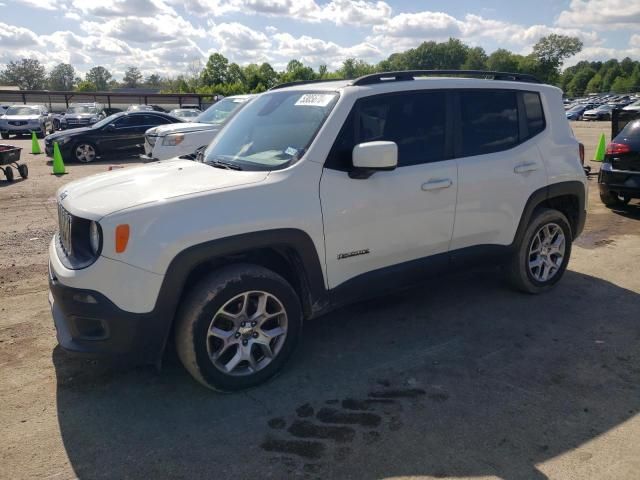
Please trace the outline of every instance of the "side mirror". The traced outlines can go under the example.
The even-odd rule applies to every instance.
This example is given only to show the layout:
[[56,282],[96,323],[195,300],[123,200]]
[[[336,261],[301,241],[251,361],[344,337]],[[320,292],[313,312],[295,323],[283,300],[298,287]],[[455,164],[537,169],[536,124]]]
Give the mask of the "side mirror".
[[375,141],[358,144],[353,148],[352,157],[353,168],[349,173],[350,178],[359,179],[364,179],[368,178],[377,171],[387,171],[394,170],[397,166],[398,149],[396,142],[386,141]]

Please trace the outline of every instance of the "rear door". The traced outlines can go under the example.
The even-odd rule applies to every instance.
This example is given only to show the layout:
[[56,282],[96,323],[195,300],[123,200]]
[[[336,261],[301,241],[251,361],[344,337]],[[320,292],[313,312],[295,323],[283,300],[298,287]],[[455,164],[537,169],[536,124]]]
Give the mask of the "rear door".
[[512,242],[527,200],[533,192],[547,185],[547,176],[537,143],[544,140],[545,122],[541,101],[538,92],[520,92],[513,90],[498,90],[479,89],[459,91],[456,95],[455,148],[458,165],[458,193],[455,222],[451,250],[482,245],[508,245]]
[[[371,96],[358,100],[338,136],[323,170],[320,187],[326,249],[326,264],[330,289],[349,285],[362,290],[363,296],[381,287],[413,282],[416,273],[424,274],[426,269],[420,261],[428,259],[447,261],[444,255],[448,250],[453,228],[457,185],[456,161],[452,157],[451,136],[447,135],[451,104],[446,91],[419,91]],[[398,146],[398,167],[392,171],[380,171],[365,179],[350,178],[353,147],[357,144],[377,140],[394,141]]]

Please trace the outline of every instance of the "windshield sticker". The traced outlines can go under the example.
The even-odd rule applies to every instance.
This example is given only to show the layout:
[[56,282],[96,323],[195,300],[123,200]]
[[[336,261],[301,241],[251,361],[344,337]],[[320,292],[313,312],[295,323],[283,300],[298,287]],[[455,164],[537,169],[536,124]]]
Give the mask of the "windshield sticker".
[[288,147],[284,152],[286,154],[293,157],[297,155],[298,151],[297,149],[292,147]]
[[331,102],[334,97],[333,94],[303,94],[294,105],[299,106],[312,106],[325,107]]

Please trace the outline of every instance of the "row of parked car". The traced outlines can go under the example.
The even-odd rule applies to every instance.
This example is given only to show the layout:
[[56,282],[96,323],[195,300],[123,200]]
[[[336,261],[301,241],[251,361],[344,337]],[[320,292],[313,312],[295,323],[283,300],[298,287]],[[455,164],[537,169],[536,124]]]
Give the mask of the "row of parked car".
[[[53,113],[44,105],[0,105],[0,132],[3,139],[7,139],[11,135],[21,135],[35,132],[39,138],[44,138],[47,134],[57,131],[91,126],[112,115],[121,111],[120,109],[108,108],[99,103],[72,103],[64,113]],[[198,108],[194,107],[174,109],[168,112],[155,105],[132,105],[127,108],[127,112],[161,112],[184,121],[189,121],[198,117],[203,112]]]
[[118,112],[85,126],[52,133],[45,138],[45,149],[48,155],[53,155],[53,143],[57,141],[64,159],[86,163],[113,155],[124,156],[139,154],[146,160],[162,160],[179,156],[193,154],[201,147],[208,145],[218,131],[252,96],[246,95],[223,98],[203,112],[193,115],[194,109],[178,109],[168,113],[159,111],[151,106],[139,106],[131,107],[125,112]]
[[640,111],[640,97],[633,95],[619,95],[607,94],[605,95],[593,96],[571,100],[565,99],[565,106],[566,116],[568,120],[611,120],[613,109],[619,109]]

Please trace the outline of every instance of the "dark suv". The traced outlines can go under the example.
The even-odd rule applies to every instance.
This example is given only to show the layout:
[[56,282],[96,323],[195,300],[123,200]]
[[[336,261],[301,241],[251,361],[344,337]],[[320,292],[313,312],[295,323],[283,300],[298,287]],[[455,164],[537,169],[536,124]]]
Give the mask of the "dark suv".
[[628,123],[612,141],[607,147],[604,162],[600,171],[598,180],[601,199],[606,206],[613,207],[625,205],[633,198],[640,198],[640,120],[635,120]]

